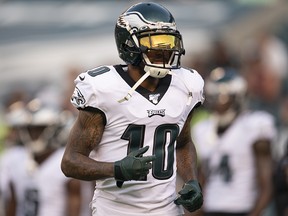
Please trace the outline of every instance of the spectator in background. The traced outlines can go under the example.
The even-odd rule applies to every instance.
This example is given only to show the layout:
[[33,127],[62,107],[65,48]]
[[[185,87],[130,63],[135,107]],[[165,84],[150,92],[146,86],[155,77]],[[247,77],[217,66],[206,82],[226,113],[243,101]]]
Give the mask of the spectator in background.
[[203,174],[203,189],[205,201],[203,205],[204,216],[248,216],[259,216],[265,209],[271,200],[273,187],[272,186],[272,164],[271,145],[276,133],[273,116],[263,111],[250,111],[245,109],[244,104],[246,89],[246,82],[238,73],[234,68],[215,68],[206,80],[205,90],[206,94],[206,106],[210,111],[210,117],[196,124],[192,129],[195,145],[200,158],[201,170]]
[[288,57],[287,48],[283,42],[272,34],[268,32],[261,32],[258,37],[248,41],[243,52],[242,72],[248,84],[248,105],[250,109],[269,111],[275,117],[277,126],[279,126],[281,120],[280,113],[280,109],[282,101],[282,94],[284,86],[284,82],[287,78],[288,74]]
[[218,38],[214,40],[212,44],[211,50],[208,61],[208,76],[212,69],[219,67],[226,68],[228,68],[229,67],[237,69],[239,66],[239,60],[235,57],[235,53],[231,50],[229,46],[225,44],[225,43],[222,38]]
[[191,68],[194,68],[201,73],[201,75],[204,79],[209,76],[211,70],[217,67],[228,67],[239,68],[240,64],[240,63],[239,59],[237,59],[235,54],[230,47],[226,44],[225,45],[224,39],[223,39],[219,37],[214,39],[209,47],[209,49],[202,53],[195,53],[191,59],[189,64]]

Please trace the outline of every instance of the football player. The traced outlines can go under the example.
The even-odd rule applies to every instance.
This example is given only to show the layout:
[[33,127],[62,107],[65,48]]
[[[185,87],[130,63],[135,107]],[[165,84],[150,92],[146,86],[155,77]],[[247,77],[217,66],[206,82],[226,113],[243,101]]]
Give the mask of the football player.
[[22,143],[19,136],[18,129],[23,121],[24,111],[25,102],[17,100],[8,106],[4,116],[4,121],[7,128],[7,135],[5,138],[4,146],[4,150],[0,156],[0,192],[2,200],[3,206],[0,211],[0,215],[4,215],[7,205],[6,201],[11,198],[11,192],[9,188],[10,178],[10,174],[13,170],[15,160],[21,160],[26,153],[25,148]]
[[206,105],[211,114],[208,118],[196,124],[193,128],[193,135],[198,154],[201,161],[202,173],[205,173],[205,183],[203,188],[205,200],[203,207],[204,216],[230,216],[234,215],[241,216],[259,216],[268,205],[271,199],[272,191],[272,165],[271,145],[276,134],[274,119],[271,115],[263,111],[250,111],[245,108],[245,98],[247,87],[246,82],[234,68],[222,68],[220,67],[213,70],[205,81],[205,93],[207,102]]
[[15,156],[7,158],[6,165],[2,171],[5,171],[5,178],[7,194],[5,201],[5,210],[7,216],[51,216],[49,215],[57,216],[70,215],[79,216],[81,211],[81,185],[79,180],[66,178],[61,171],[60,167],[60,163],[65,149],[57,142],[56,136],[58,131],[62,125],[59,112],[50,108],[45,107],[37,97],[31,101],[25,106],[13,111],[19,115],[7,115],[11,117],[16,117],[17,125],[13,124],[17,131],[20,139],[24,146],[25,151],[21,151],[21,154],[12,154]]
[[[115,38],[120,58],[126,63],[125,65],[101,66],[81,74],[75,80],[76,87],[71,99],[72,103],[79,111],[78,117],[71,131],[62,161],[62,169],[66,176],[84,180],[96,180],[96,187],[91,205],[94,216],[110,215],[125,216],[163,215],[170,216],[183,215],[183,207],[191,212],[201,207],[203,200],[200,186],[197,180],[196,165],[196,152],[190,136],[190,122],[193,110],[203,103],[203,91],[204,81],[196,70],[181,68],[180,59],[184,52],[181,35],[177,29],[175,21],[171,13],[162,5],[154,3],[139,3],[132,6],[120,15],[117,21],[115,29]],[[185,183],[178,197],[175,191],[176,171],[182,177]]]

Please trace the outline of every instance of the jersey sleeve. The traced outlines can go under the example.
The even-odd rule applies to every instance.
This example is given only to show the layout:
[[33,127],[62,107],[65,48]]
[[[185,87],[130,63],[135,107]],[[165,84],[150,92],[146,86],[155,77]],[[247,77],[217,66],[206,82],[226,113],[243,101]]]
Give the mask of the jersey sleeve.
[[88,73],[82,73],[74,80],[75,86],[75,88],[71,98],[71,101],[72,105],[78,109],[84,109],[88,107],[92,107],[97,108],[97,104],[96,91],[94,91],[94,87],[92,83],[92,80],[89,75],[86,74]]
[[185,74],[184,79],[185,84],[188,89],[190,96],[192,99],[192,107],[190,108],[194,109],[196,105],[198,106],[203,104],[205,99],[204,94],[204,81],[202,77],[196,70],[192,69],[187,69],[188,73]]
[[71,98],[71,102],[73,106],[79,109],[99,110],[105,113],[105,104],[106,98],[110,97],[109,92],[114,92],[110,89],[113,88],[114,83],[118,81],[115,77],[113,71],[113,66],[100,66],[80,74],[74,81],[75,85],[75,88]]
[[251,134],[253,131],[255,140],[264,139],[268,139],[270,140],[275,138],[276,134],[276,128],[274,119],[272,115],[263,111],[256,111],[251,114],[252,116],[250,119],[249,124],[248,122],[247,126],[250,127]]
[[197,77],[198,82],[197,87],[196,96],[198,100],[201,104],[203,104],[205,100],[204,91],[204,80],[200,74],[195,70],[192,71],[194,72],[196,77]]

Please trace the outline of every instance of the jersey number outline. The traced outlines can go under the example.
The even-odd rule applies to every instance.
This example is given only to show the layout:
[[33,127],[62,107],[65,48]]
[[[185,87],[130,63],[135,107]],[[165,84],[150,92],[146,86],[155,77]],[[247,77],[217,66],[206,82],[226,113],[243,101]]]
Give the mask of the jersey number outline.
[[29,188],[24,191],[24,202],[22,211],[24,216],[37,216],[39,211],[39,192],[37,189],[31,188]]
[[[156,157],[155,161],[152,162],[152,174],[155,179],[163,180],[168,179],[172,176],[174,171],[173,167],[174,163],[174,144],[178,136],[179,132],[179,126],[176,124],[164,124],[157,127],[154,132],[153,153]],[[127,154],[138,149],[143,147],[144,143],[144,138],[146,125],[129,124],[125,131],[121,137],[123,139],[129,141],[128,144]]]

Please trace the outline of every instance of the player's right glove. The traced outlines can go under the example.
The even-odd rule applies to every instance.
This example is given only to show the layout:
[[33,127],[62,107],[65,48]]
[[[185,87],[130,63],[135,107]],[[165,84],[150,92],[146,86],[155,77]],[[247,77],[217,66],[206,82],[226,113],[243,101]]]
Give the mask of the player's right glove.
[[152,167],[152,163],[151,162],[156,159],[156,156],[152,155],[153,156],[143,156],[144,153],[148,150],[149,146],[147,146],[132,152],[126,156],[126,157],[121,160],[115,162],[114,165],[114,176],[117,182],[117,187],[122,187],[122,185],[124,181],[135,180],[145,180],[149,171]]
[[191,180],[187,182],[186,182],[183,187],[179,192],[180,196],[173,202],[177,205],[181,205],[190,212],[192,212],[197,210],[202,207],[203,202],[203,198],[201,186],[197,180]]

